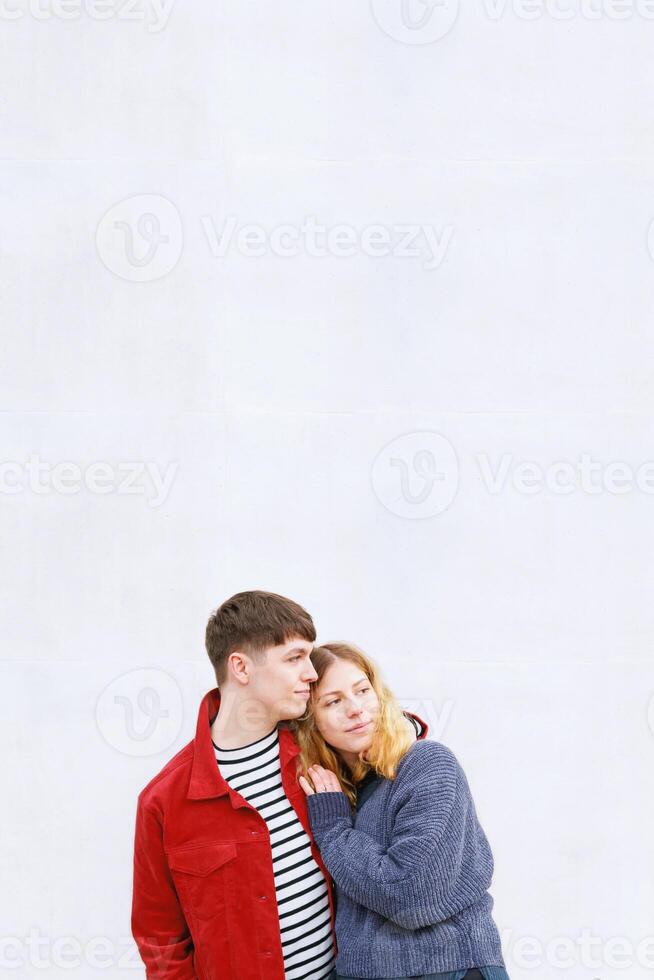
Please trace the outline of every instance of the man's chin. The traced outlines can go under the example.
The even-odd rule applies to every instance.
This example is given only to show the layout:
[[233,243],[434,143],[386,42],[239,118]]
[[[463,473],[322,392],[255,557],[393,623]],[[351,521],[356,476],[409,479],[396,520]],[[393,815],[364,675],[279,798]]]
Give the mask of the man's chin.
[[302,717],[307,712],[308,700],[297,694],[295,697],[291,696],[280,703],[279,707],[280,719],[287,720],[296,720]]

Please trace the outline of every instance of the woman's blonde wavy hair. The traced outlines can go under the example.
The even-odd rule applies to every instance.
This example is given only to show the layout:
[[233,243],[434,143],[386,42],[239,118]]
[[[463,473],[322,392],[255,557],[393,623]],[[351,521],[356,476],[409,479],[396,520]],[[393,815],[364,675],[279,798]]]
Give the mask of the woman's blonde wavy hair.
[[[300,747],[297,774],[308,778],[308,770],[311,765],[317,764],[336,773],[352,806],[356,806],[356,786],[371,769],[384,778],[394,779],[399,762],[416,739],[407,725],[403,711],[393,694],[382,679],[379,670],[363,651],[353,644],[342,642],[334,642],[315,647],[310,657],[318,678],[312,685],[306,716],[289,722]],[[356,664],[366,675],[380,702],[371,747],[364,753],[360,753],[359,758],[351,769],[342,759],[339,754],[326,743],[316,726],[314,710],[317,700],[317,688],[327,670],[337,660],[346,660]]]

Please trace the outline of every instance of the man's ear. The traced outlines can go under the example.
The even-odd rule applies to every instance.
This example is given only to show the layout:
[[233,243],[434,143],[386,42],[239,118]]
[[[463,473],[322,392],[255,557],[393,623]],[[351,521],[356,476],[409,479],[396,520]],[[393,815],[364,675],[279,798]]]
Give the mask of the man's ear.
[[232,651],[227,660],[227,671],[232,680],[242,684],[247,684],[249,680],[251,671],[251,664],[247,654],[240,651]]

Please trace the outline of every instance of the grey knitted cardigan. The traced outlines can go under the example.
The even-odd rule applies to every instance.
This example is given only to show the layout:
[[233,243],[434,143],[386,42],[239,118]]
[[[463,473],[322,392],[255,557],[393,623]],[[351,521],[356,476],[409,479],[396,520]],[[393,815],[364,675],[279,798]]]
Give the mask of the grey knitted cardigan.
[[347,797],[343,792],[314,793],[306,798],[313,835],[337,888],[336,937],[338,950],[336,968],[339,975],[362,978],[404,977],[490,965],[504,966],[499,935],[491,914],[493,899],[488,892],[493,872],[493,859],[489,844],[479,823],[465,774],[452,751],[435,740],[415,741],[399,763],[394,780],[385,779],[354,815]]

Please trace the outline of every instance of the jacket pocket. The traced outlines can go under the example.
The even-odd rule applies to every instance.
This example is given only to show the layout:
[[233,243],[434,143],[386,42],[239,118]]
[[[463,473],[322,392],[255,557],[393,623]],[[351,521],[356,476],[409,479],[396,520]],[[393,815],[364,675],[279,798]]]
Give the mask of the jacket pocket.
[[224,913],[228,881],[231,871],[230,864],[237,855],[237,846],[233,843],[211,843],[171,848],[168,852],[168,862],[183,907],[188,909],[198,919],[207,920]]

